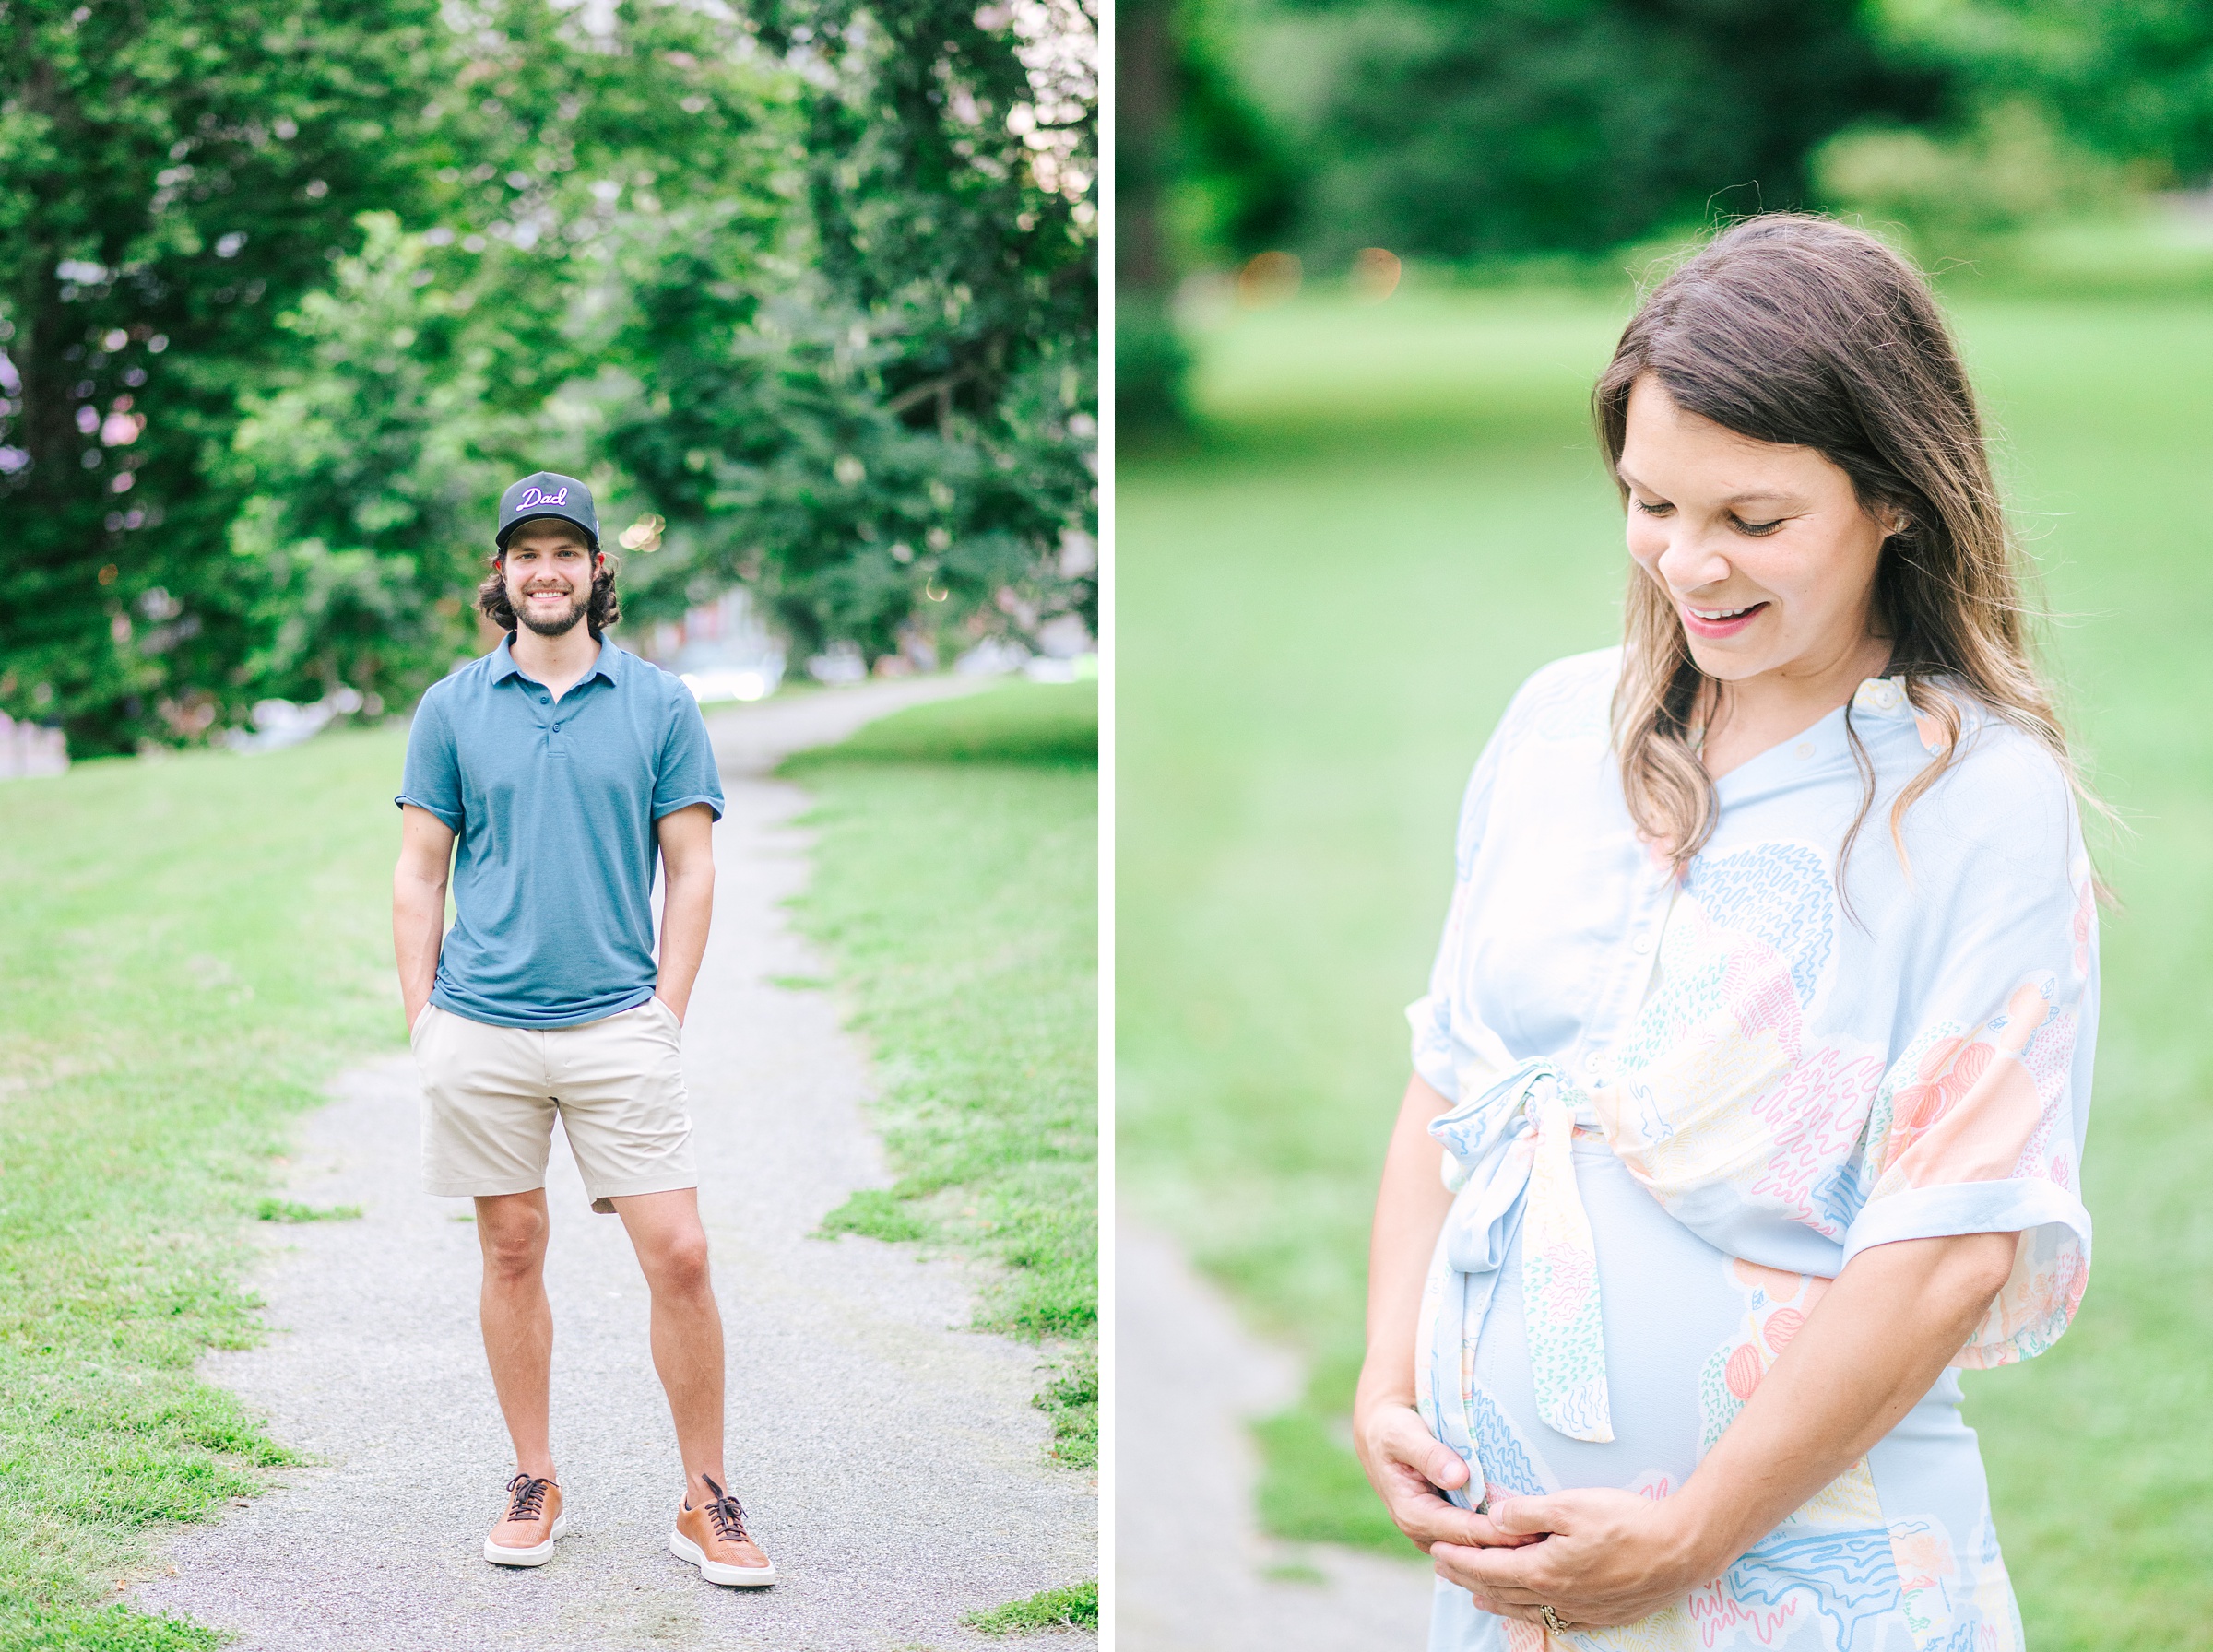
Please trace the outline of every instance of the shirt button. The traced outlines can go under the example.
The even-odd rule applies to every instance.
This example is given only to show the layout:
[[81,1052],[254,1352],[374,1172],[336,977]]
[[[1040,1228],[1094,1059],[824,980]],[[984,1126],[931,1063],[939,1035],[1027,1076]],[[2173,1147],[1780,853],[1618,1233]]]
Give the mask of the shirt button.
[[1651,949],[1651,941],[1650,936],[1639,934],[1631,941],[1632,950],[1639,955],[1648,954]]
[[1801,742],[1795,749],[1795,755],[1803,760],[1810,758],[1815,750],[1812,742]]

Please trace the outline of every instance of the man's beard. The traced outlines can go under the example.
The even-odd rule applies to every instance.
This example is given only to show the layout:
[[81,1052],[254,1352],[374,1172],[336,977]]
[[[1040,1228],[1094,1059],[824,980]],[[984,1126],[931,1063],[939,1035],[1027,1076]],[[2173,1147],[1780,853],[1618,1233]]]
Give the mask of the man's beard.
[[527,601],[511,603],[520,623],[538,635],[550,638],[565,635],[586,618],[589,599],[588,595],[583,598],[573,597],[566,614],[557,617],[548,617],[532,611]]

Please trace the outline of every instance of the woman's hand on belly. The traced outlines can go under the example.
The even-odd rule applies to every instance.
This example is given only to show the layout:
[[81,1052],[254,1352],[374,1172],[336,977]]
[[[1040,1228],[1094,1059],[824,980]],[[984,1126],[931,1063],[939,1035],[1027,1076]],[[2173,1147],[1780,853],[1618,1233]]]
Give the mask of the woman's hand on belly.
[[1532,1543],[1537,1539],[1502,1534],[1488,1516],[1470,1513],[1450,1503],[1441,1493],[1466,1485],[1470,1470],[1460,1457],[1430,1434],[1413,1407],[1379,1401],[1355,1410],[1355,1446],[1365,1469],[1395,1524],[1425,1554],[1438,1547]]
[[1438,1575],[1471,1592],[1478,1608],[1497,1615],[1537,1622],[1547,1604],[1568,1624],[1595,1627],[1629,1624],[1682,1599],[1712,1574],[1711,1563],[1665,1500],[1655,1503],[1630,1492],[1580,1488],[1545,1496],[1504,1499],[1493,1505],[1490,1521],[1499,1534],[1498,1543],[1476,1546],[1441,1540],[1429,1549]]
[[1440,1573],[1499,1615],[1535,1619],[1547,1604],[1567,1622],[1605,1626],[1635,1622],[1720,1575],[1743,1552],[1870,1449],[1920,1401],[1982,1319],[2013,1268],[2018,1235],[2001,1233],[1914,1239],[1872,1246],[1845,1266],[1682,1490],[1655,1504],[1621,1490],[1590,1489],[1502,1501],[1491,1513],[1499,1531],[1544,1535],[1544,1541],[1509,1552],[1446,1540],[1430,1551]]
[[1453,1199],[1438,1176],[1442,1150],[1428,1134],[1428,1124],[1453,1105],[1417,1075],[1410,1079],[1386,1159],[1371,1244],[1368,1325],[1369,1345],[1354,1403],[1354,1440],[1361,1463],[1395,1524],[1425,1554],[1438,1542],[1475,1545],[1503,1540],[1488,1518],[1458,1508],[1440,1493],[1467,1484],[1468,1465],[1427,1431],[1415,1409],[1414,1346],[1426,1267]]

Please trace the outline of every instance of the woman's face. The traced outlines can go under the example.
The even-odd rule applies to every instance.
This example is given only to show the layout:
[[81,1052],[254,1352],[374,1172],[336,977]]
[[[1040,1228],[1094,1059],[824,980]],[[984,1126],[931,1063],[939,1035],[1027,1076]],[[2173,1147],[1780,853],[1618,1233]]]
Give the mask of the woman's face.
[[1811,448],[1768,443],[1746,437],[1679,407],[1650,373],[1632,384],[1618,475],[1628,491],[1627,539],[1630,555],[1675,608],[1698,669],[1714,678],[1739,683],[1772,673],[1790,678],[1843,668],[1870,644],[1873,584],[1882,542],[1895,528],[1863,511],[1844,471]]

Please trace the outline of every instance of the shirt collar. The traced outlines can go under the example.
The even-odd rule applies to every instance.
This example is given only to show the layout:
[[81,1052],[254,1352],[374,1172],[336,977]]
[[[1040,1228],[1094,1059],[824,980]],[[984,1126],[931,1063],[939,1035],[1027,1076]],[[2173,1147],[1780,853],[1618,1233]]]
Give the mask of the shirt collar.
[[1904,718],[1912,717],[1914,711],[1907,692],[1906,678],[1901,674],[1888,678],[1872,678],[1864,680],[1854,693],[1852,703],[1854,711],[1862,714]]
[[[584,680],[596,677],[602,678],[612,685],[620,683],[621,650],[603,634],[599,640],[599,650],[593,667]],[[513,632],[503,637],[492,656],[491,679],[495,685],[511,677],[525,675],[512,654]]]

